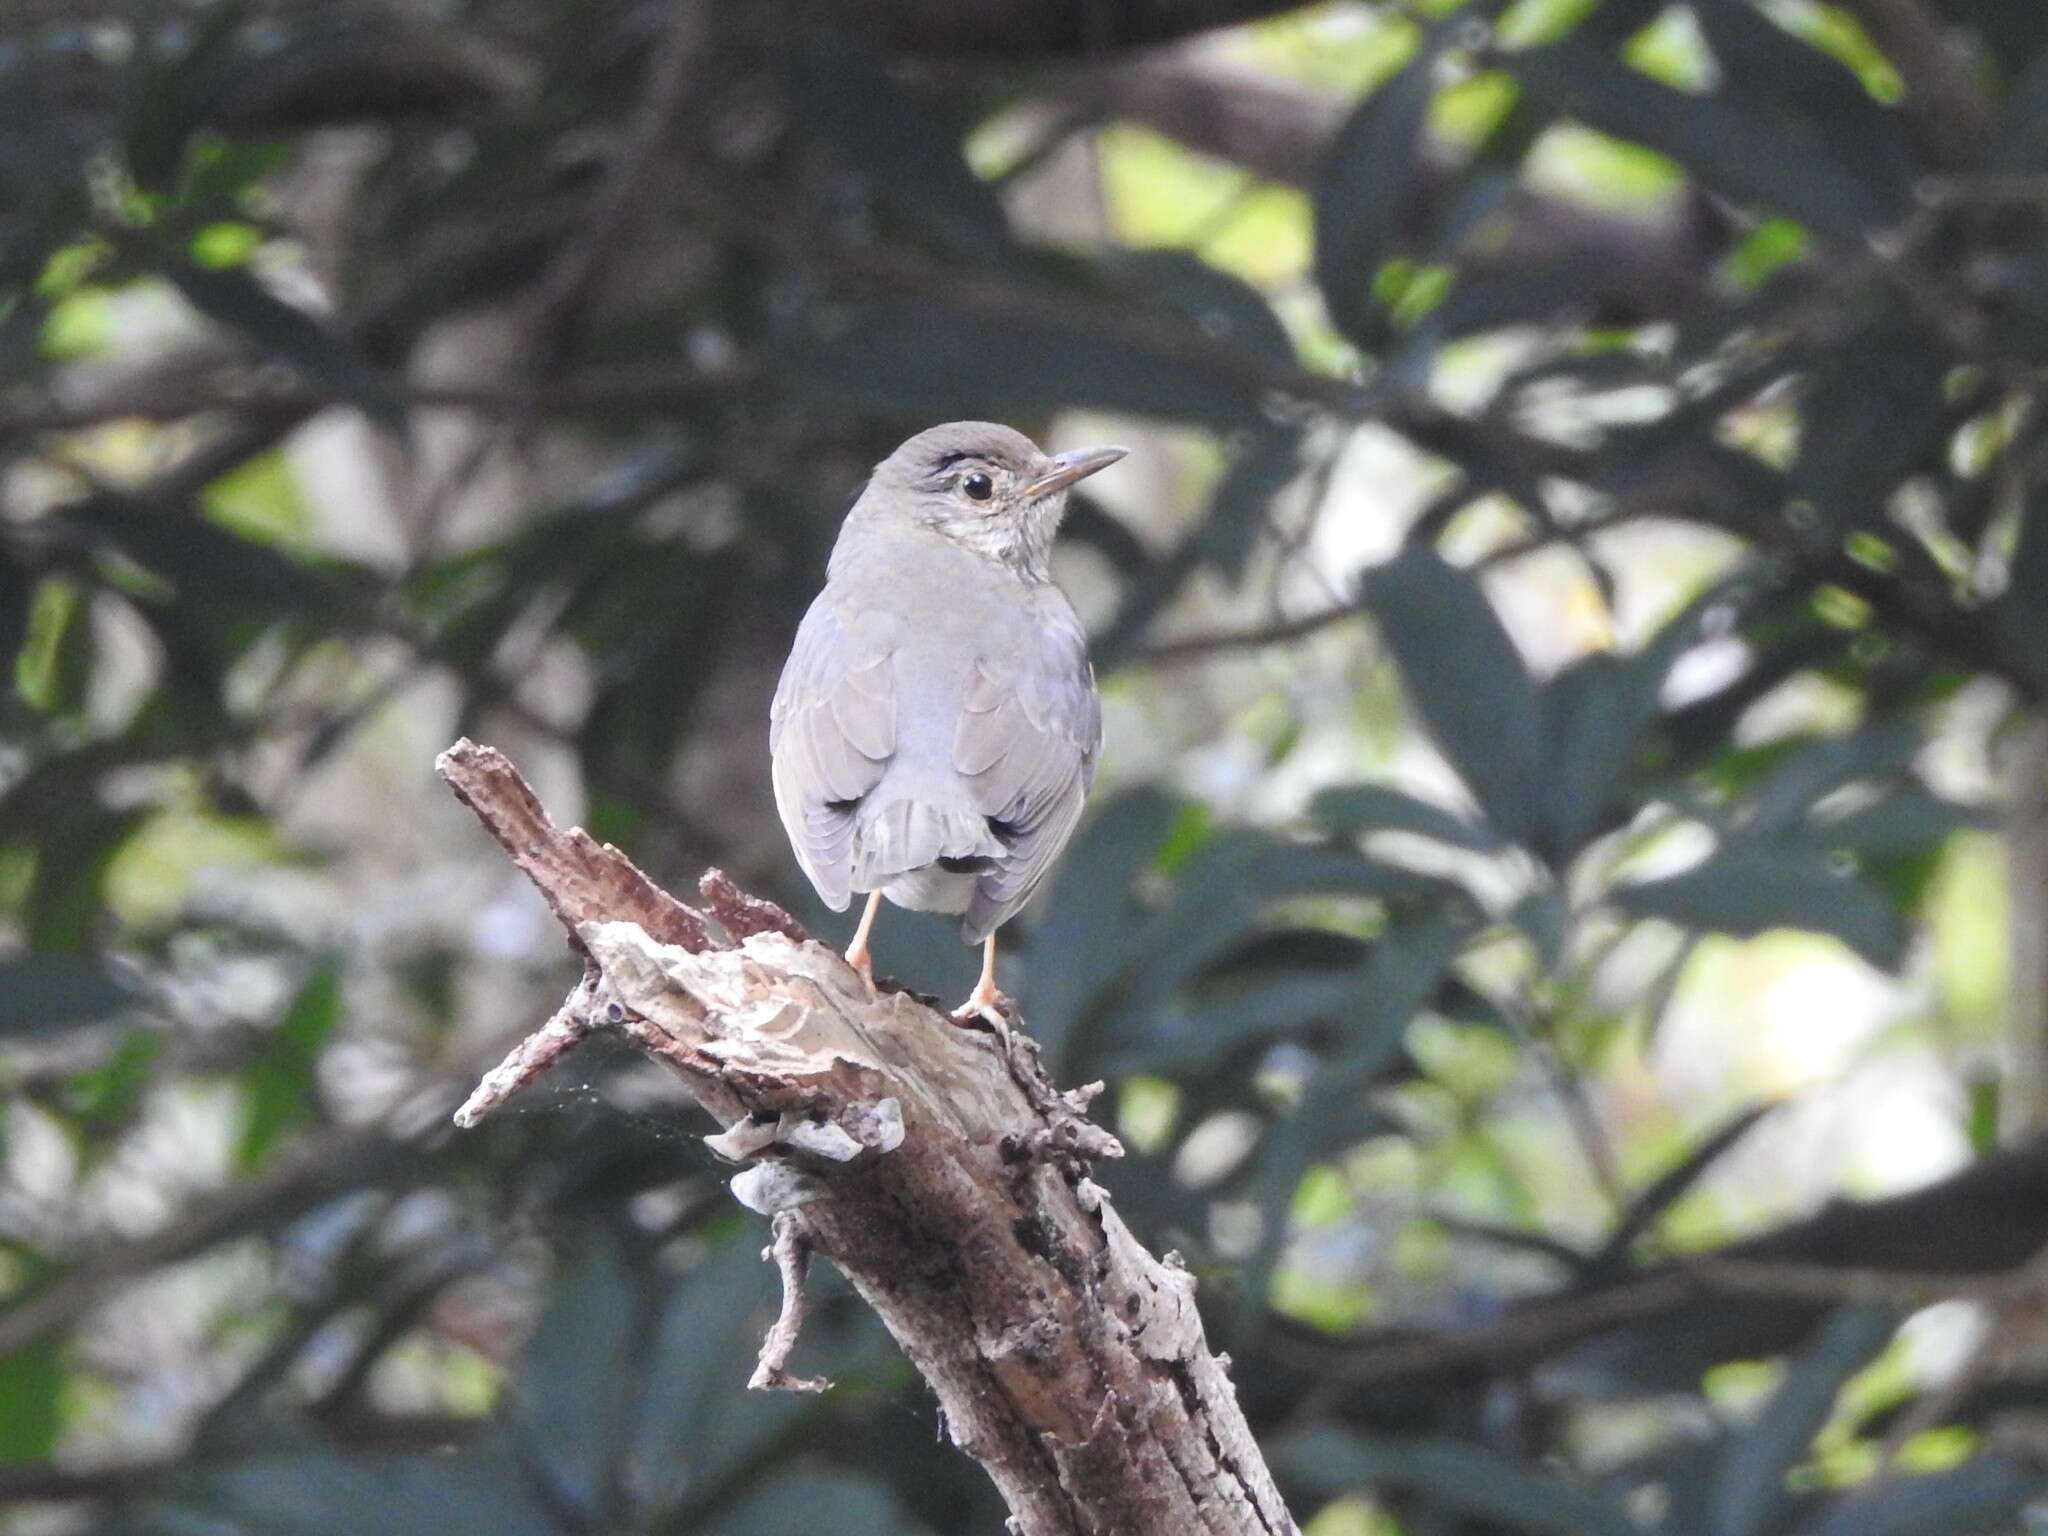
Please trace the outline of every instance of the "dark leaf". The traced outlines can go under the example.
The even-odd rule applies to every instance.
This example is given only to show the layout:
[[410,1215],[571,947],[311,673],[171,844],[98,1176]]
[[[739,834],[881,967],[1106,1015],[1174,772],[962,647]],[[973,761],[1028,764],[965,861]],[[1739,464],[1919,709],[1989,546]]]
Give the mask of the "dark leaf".
[[1355,835],[1387,830],[1418,834],[1452,846],[1480,852],[1494,851],[1500,846],[1488,828],[1474,824],[1447,810],[1394,789],[1370,785],[1336,787],[1320,792],[1311,803],[1309,817],[1333,832]]
[[2036,175],[2048,173],[2048,51],[2044,51],[2029,63],[2012,88],[1998,143],[1992,159],[1993,168],[2008,175]]
[[1502,837],[1524,842],[1534,829],[1541,784],[1543,727],[1540,699],[1519,655],[1477,581],[1428,550],[1410,549],[1368,573],[1362,593],[1400,670],[1409,700]]
[[1099,258],[1092,271],[1106,285],[1183,319],[1208,342],[1250,355],[1278,367],[1290,367],[1298,361],[1293,342],[1264,295],[1243,279],[1182,250],[1114,250]]
[[1895,534],[1885,506],[1897,483],[1913,470],[1941,468],[1951,433],[1944,405],[1944,382],[1953,362],[1947,348],[1922,328],[1899,323],[1870,327],[1829,350],[1809,378],[1800,400],[1800,447],[1789,474],[1792,491],[1810,501],[1831,530],[1864,528],[1889,536]]
[[930,104],[903,91],[886,60],[858,38],[842,32],[798,48],[790,54],[794,103],[804,127],[842,159],[856,179],[850,195],[871,201],[917,236],[976,263],[1002,263],[1013,248],[996,188],[974,175],[960,151],[962,127],[942,121]]
[[198,1467],[162,1506],[197,1518],[169,1519],[145,1528],[186,1533],[204,1529],[213,1536],[351,1536],[374,1530],[382,1536],[560,1536],[561,1527],[532,1488],[531,1471],[502,1434],[490,1431],[450,1455],[351,1455],[308,1441],[290,1450]]
[[604,1493],[603,1479],[629,1429],[629,1352],[634,1346],[636,1321],[649,1303],[646,1281],[630,1274],[612,1243],[598,1240],[563,1279],[528,1343],[519,1375],[516,1421],[534,1446],[541,1466],[566,1498],[585,1510],[597,1511]]
[[1566,860],[1602,828],[1602,818],[1645,730],[1658,714],[1661,687],[1677,658],[1698,639],[1708,615],[1740,602],[1747,578],[1718,584],[1691,603],[1632,655],[1595,652],[1559,672],[1542,690],[1549,749],[1545,802],[1546,850],[1553,860]]
[[1800,830],[1800,837],[1818,847],[1847,850],[1861,860],[1880,861],[1914,858],[1938,849],[1954,833],[1968,829],[1988,829],[1996,825],[1996,816],[1985,810],[1948,801],[1916,784],[1902,784],[1871,803],[1827,820],[1809,819]]
[[99,960],[69,955],[23,955],[0,961],[0,1035],[36,1035],[57,1032],[105,1018],[133,1006],[136,998]]
[[1908,767],[1924,743],[1922,735],[1910,722],[1894,721],[1864,727],[1839,736],[1824,738],[1795,751],[1778,766],[1760,788],[1743,829],[1746,837],[1765,838],[1796,826],[1816,802],[1837,789],[1859,780],[1892,778]]
[[1363,1436],[1329,1427],[1290,1433],[1274,1445],[1271,1459],[1282,1482],[1325,1498],[1372,1487],[1392,1488],[1446,1510],[1486,1521],[1490,1527],[1553,1536],[1644,1536],[1627,1512],[1598,1493],[1493,1450],[1449,1439],[1397,1440]]
[[1892,968],[1902,959],[1906,937],[1901,921],[1888,902],[1867,885],[1831,867],[1823,853],[1791,844],[1768,847],[1734,843],[1726,846],[1702,864],[1675,876],[1617,886],[1612,893],[1616,903],[1637,917],[1658,917],[1683,927],[1748,937],[1781,927],[1834,935],[1877,967]]
[[1829,1419],[1842,1387],[1887,1345],[1899,1321],[1890,1307],[1846,1307],[1835,1314],[1812,1347],[1794,1360],[1781,1387],[1756,1422],[1738,1435],[1725,1456],[1708,1499],[1709,1536],[1764,1536],[1788,1504],[1787,1473],[1807,1457],[1813,1440]]
[[248,15],[248,0],[227,0],[204,14],[185,47],[169,57],[145,52],[134,73],[134,96],[124,134],[127,167],[137,184],[146,188],[167,187],[180,167],[190,137],[203,123],[222,77],[234,71],[236,42]]
[[394,431],[404,430],[406,407],[388,380],[346,341],[310,314],[275,297],[245,268],[205,268],[179,258],[163,261],[162,272],[203,315],[245,335],[259,349],[296,369],[312,384],[361,409],[372,420]]
[[2008,661],[2030,684],[2037,699],[2048,699],[2048,498],[2036,495],[2027,508],[2009,574],[2008,588],[1996,607],[1997,635]]
[[[1102,994],[1129,964],[1126,935],[1145,918],[1133,889],[1140,876],[1154,868],[1162,847],[1187,809],[1154,787],[1130,790],[1095,808],[1053,874],[1050,890],[1039,898],[1042,915],[1027,937],[1032,963],[1022,1003],[1047,1061],[1063,1076],[1075,1076],[1088,1054],[1086,1022]],[[1052,964],[1035,963],[1040,955],[1056,957]]]
[[911,1519],[895,1495],[879,1481],[847,1471],[800,1470],[774,1479],[705,1532],[705,1536],[817,1536],[822,1520],[839,1530],[886,1536],[926,1536],[930,1528]]
[[1451,888],[1431,877],[1370,859],[1348,847],[1288,843],[1249,829],[1236,829],[1213,836],[1193,852],[1176,872],[1173,900],[1133,939],[1124,940],[1132,968],[1129,1007],[1140,1010],[1154,1005],[1249,934],[1273,902],[1298,896],[1324,896],[1380,899],[1442,894]]
[[[1724,93],[1693,95],[1660,83],[1622,64],[1611,52],[1572,36],[1560,42],[1515,53],[1507,61],[1518,81],[1542,99],[1605,133],[1639,142],[1672,157],[1708,186],[1740,201],[1760,203],[1783,212],[1834,238],[1860,243],[1870,229],[1893,225],[1910,210],[1908,188],[1895,177],[1875,179],[1867,175],[1860,156],[1844,158],[1836,135],[1792,118],[1763,116]],[[1807,48],[1787,35],[1787,48]]]
[[1213,492],[1198,530],[1192,535],[1194,551],[1203,562],[1233,584],[1240,581],[1261,532],[1271,526],[1272,504],[1300,473],[1299,441],[1291,432],[1272,430],[1257,432],[1236,452]]
[[878,301],[847,305],[819,315],[812,329],[785,337],[778,358],[794,383],[841,409],[852,404],[902,417],[1009,417],[1079,405],[1231,429],[1259,421],[1262,388],[1239,372],[1163,356],[1105,334],[1081,312],[1069,321],[1048,314],[988,316],[950,307],[937,297],[922,301]]
[[1384,336],[1384,321],[1373,304],[1372,289],[1379,266],[1394,249],[1407,190],[1416,171],[1428,109],[1435,95],[1435,49],[1425,47],[1397,74],[1383,83],[1355,109],[1327,150],[1314,192],[1315,276],[1337,328],[1364,346],[1375,349]]
[[1731,101],[1747,116],[1782,133],[1786,152],[1820,154],[1844,176],[1859,181],[1901,216],[1909,208],[1915,167],[1908,147],[1903,112],[1878,102],[1848,65],[1770,20],[1761,8],[1744,0],[1711,0],[1694,11],[1722,74],[1716,94]]
[[1288,1206],[1303,1176],[1318,1155],[1366,1136],[1371,1126],[1361,1098],[1401,1054],[1408,1022],[1436,997],[1450,963],[1469,932],[1467,925],[1455,919],[1434,919],[1391,927],[1375,944],[1356,974],[1351,1006],[1334,1010],[1340,1026],[1336,1046],[1311,1076],[1300,1101],[1268,1130],[1256,1153],[1245,1192],[1263,1215],[1260,1242],[1242,1270],[1246,1321],[1264,1316],[1273,1275],[1289,1235]]
[[2048,1481],[2038,1469],[2000,1455],[1983,1455],[1957,1468],[1921,1475],[1894,1478],[1869,1491],[1851,1491],[1824,1514],[1800,1528],[1800,1536],[1997,1536],[2023,1528],[2026,1512],[2048,1494]]

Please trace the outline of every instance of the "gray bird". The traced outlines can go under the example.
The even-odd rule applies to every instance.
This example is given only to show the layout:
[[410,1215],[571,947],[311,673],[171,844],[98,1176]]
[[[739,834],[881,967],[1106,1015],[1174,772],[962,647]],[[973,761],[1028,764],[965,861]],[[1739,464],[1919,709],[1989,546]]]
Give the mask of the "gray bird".
[[869,897],[845,958],[871,982],[870,935],[882,897],[908,909],[962,914],[962,940],[985,946],[980,981],[955,1018],[984,1017],[1003,1028],[994,976],[995,931],[1022,907],[1076,827],[1101,743],[1100,705],[1081,624],[1049,573],[1049,552],[1072,485],[1125,456],[1113,446],[1050,456],[1004,425],[958,421],[920,432],[879,464],[841,527],[822,590],[801,624],[772,704],[770,742],[775,801],[799,862],[825,903],[842,912],[855,892]]

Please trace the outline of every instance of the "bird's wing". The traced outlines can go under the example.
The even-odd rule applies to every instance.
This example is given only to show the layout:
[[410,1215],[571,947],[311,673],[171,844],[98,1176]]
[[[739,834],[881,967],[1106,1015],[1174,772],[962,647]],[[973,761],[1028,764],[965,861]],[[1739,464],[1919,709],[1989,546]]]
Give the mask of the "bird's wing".
[[844,910],[849,902],[856,803],[879,782],[897,745],[897,716],[891,645],[884,629],[847,619],[822,595],[807,612],[784,668],[771,711],[770,738],[772,776],[777,808],[799,862],[824,901],[835,910]]
[[1093,773],[1101,738],[1100,704],[1078,625],[1040,632],[1016,652],[977,658],[968,675],[952,756],[977,808],[988,817],[1008,852],[981,876],[962,926],[970,943],[985,937],[1022,906],[1076,827]]

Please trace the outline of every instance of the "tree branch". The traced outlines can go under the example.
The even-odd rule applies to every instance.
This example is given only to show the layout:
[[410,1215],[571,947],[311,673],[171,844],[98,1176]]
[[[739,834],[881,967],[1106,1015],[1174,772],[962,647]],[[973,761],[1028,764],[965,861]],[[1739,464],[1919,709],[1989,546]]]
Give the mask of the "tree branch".
[[771,1218],[785,1298],[754,1384],[799,1386],[786,1369],[801,1318],[803,1250],[830,1257],[881,1318],[939,1398],[952,1441],[989,1471],[1023,1536],[1287,1536],[1295,1531],[1194,1307],[1195,1281],[1174,1255],[1155,1260],[1130,1233],[1089,1173],[1089,1158],[1122,1154],[1113,1137],[1084,1119],[1088,1091],[1062,1094],[1044,1079],[1028,1047],[1007,1064],[988,1036],[958,1027],[905,993],[871,990],[836,953],[808,939],[787,914],[709,875],[701,913],[661,891],[616,850],[553,826],[516,770],[498,752],[462,741],[442,756],[438,770],[545,895],[590,966],[540,1043],[527,1042],[464,1111],[474,1120],[584,1032],[613,1028],[670,1068],[725,1129],[707,1145],[747,1167],[731,1181],[736,1198]]

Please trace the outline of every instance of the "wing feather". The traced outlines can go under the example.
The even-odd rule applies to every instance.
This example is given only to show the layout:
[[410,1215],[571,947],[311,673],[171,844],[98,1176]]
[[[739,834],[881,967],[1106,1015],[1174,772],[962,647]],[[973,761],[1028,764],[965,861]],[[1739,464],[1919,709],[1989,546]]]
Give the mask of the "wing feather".
[[964,937],[975,943],[1023,906],[1075,828],[1092,778],[1101,738],[1100,703],[1077,624],[1044,636],[1021,655],[985,656],[975,661],[964,692],[953,752],[954,767],[964,776],[975,804],[995,825],[1008,850],[980,879],[963,924]]
[[897,745],[897,716],[890,646],[885,635],[867,626],[846,623],[828,596],[821,595],[805,616],[782,674],[771,712],[770,741],[772,776],[778,811],[799,861],[825,903],[842,911],[850,902],[855,803],[879,782]]

